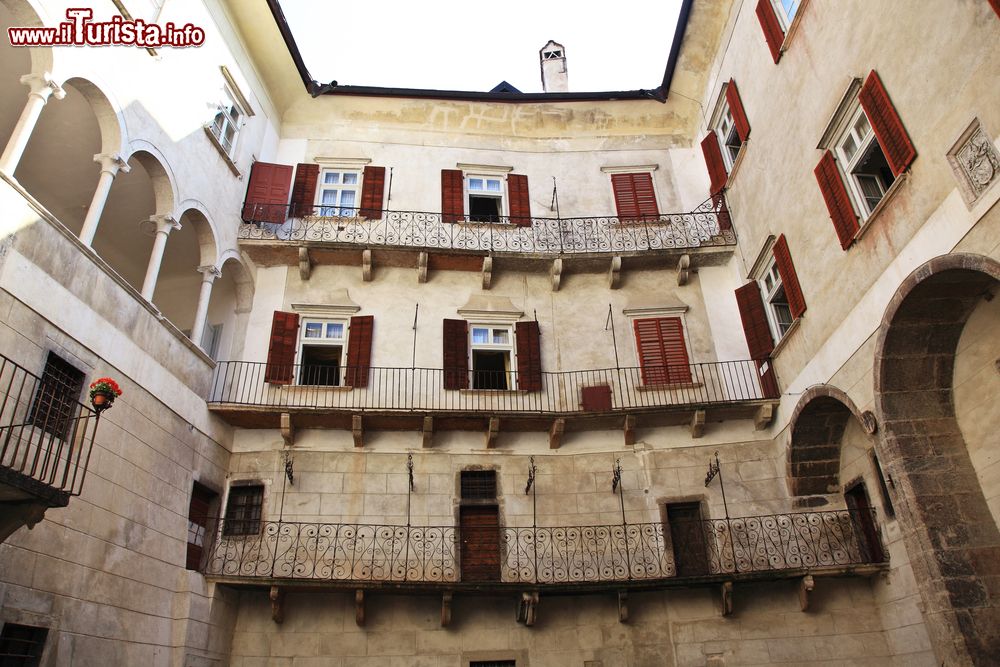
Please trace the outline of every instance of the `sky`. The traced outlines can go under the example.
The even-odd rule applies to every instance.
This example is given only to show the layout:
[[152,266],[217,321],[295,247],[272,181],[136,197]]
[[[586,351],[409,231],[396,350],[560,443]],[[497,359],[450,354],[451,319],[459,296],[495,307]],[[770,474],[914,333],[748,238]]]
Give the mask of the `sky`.
[[585,92],[655,88],[662,80],[676,24],[680,0],[579,0],[575,2],[530,0],[432,0],[428,3],[397,0],[337,1],[281,0],[281,5],[311,76],[319,82],[337,81],[341,85],[360,85],[476,91],[488,91],[504,79],[524,93],[542,92],[538,51],[551,39],[565,46],[570,92]]

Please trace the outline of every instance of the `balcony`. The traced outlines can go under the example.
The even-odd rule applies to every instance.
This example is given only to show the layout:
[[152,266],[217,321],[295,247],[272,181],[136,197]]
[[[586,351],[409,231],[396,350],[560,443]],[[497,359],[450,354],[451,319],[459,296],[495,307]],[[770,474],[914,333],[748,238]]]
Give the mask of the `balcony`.
[[31,525],[42,516],[37,514],[35,520],[22,520],[21,514],[36,507],[42,514],[46,508],[67,506],[70,496],[80,495],[86,474],[98,422],[98,414],[77,400],[81,391],[80,387],[70,388],[53,377],[39,377],[0,354],[0,515],[0,541],[16,528],[27,523]]
[[[494,538],[479,529],[464,541],[457,526],[418,526],[281,522],[254,522],[252,527],[215,522],[214,540],[203,556],[202,573],[219,582],[256,586],[321,585],[333,588],[384,588],[419,591],[500,591],[504,590],[578,593],[783,579],[810,576],[868,575],[887,567],[888,559],[872,510],[841,510],[678,522],[585,526],[500,528]],[[463,573],[463,553],[478,564]],[[494,562],[495,569],[485,577],[482,562]],[[230,532],[254,534],[234,536]]]
[[[502,422],[504,431],[550,431],[550,446],[559,447],[558,436],[565,430],[624,428],[627,442],[635,427],[690,424],[697,437],[706,422],[768,417],[777,398],[767,395],[754,361],[729,361],[650,369],[636,367],[541,373],[540,384],[525,390],[517,372],[471,371],[463,383],[468,389],[443,389],[456,384],[456,371],[426,368],[327,368],[296,365],[289,367],[257,362],[219,361],[208,400],[209,408],[237,427],[279,428],[284,414],[301,427],[407,430],[478,430],[496,435]],[[301,384],[276,384],[267,380],[275,377],[290,378]],[[347,378],[359,386],[343,386]]]
[[362,260],[354,256],[359,248],[378,251],[376,262],[396,266],[417,265],[402,258],[417,251],[428,254],[431,267],[460,268],[442,257],[450,255],[494,256],[525,269],[527,260],[563,258],[587,271],[598,258],[625,258],[626,265],[643,266],[642,257],[677,258],[684,254],[704,265],[720,264],[730,256],[736,241],[724,200],[708,199],[693,211],[629,220],[607,215],[575,218],[536,218],[513,220],[507,217],[467,217],[446,223],[439,212],[385,211],[377,218],[359,217],[357,209],[316,206],[307,211],[294,207],[247,203],[243,208],[243,221],[237,234],[242,246],[256,263],[264,265],[297,263],[296,246],[317,251],[313,261],[336,263]]

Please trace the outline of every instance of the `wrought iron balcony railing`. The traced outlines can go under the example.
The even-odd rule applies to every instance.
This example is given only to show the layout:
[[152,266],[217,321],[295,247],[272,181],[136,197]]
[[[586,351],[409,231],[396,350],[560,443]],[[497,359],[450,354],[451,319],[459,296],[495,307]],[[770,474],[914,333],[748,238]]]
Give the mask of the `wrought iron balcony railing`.
[[[636,583],[649,585],[674,580],[737,578],[741,575],[779,575],[783,572],[847,568],[884,563],[887,559],[873,510],[840,510],[680,522],[560,527],[500,528],[495,535],[479,527],[464,540],[460,528],[453,526],[416,527],[412,526],[290,522],[255,522],[249,532],[241,519],[238,536],[227,535],[225,522],[215,522],[214,540],[204,554],[202,572],[222,578],[322,581],[344,585],[377,583],[559,585]],[[463,570],[463,558],[476,561],[476,567]],[[483,569],[482,563],[496,563],[492,572]]]
[[520,254],[531,253],[555,254],[620,253],[733,245],[736,240],[724,201],[720,198],[708,199],[691,212],[627,219],[611,216],[556,218],[463,217],[449,223],[441,213],[408,211],[382,211],[378,217],[365,217],[367,212],[359,209],[324,206],[311,207],[245,203],[238,238],[244,240],[257,240],[361,245],[368,247],[388,246],[428,250],[454,250]]
[[[217,364],[208,403],[272,407],[359,411],[463,412],[541,414],[605,413],[695,405],[730,404],[770,398],[761,384],[756,361],[727,361],[680,366],[617,368],[561,372],[546,372],[524,379],[515,371],[455,371],[425,368],[357,368],[301,365],[284,366],[259,362],[224,361]],[[286,379],[290,384],[275,384],[274,378]],[[445,389],[445,385],[464,389]],[[354,386],[344,386],[347,380]]]
[[0,482],[55,505],[66,505],[69,497],[80,494],[88,466],[98,421],[98,414],[78,400],[82,390],[80,386],[72,387],[55,378],[35,375],[0,354]]

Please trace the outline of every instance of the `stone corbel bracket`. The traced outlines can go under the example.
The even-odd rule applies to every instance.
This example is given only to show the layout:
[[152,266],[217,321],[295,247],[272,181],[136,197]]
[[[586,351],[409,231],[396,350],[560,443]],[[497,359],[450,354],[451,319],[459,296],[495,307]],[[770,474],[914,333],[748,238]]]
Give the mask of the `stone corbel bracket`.
[[677,269],[677,282],[678,286],[685,286],[689,281],[690,265],[691,263],[689,254],[683,254],[679,259]]
[[309,253],[309,249],[303,246],[298,248],[298,260],[300,277],[302,281],[308,281],[311,275],[311,271],[313,267],[313,263]]
[[364,282],[371,282],[373,277],[373,266],[372,253],[371,249],[365,249],[362,254],[362,277]]

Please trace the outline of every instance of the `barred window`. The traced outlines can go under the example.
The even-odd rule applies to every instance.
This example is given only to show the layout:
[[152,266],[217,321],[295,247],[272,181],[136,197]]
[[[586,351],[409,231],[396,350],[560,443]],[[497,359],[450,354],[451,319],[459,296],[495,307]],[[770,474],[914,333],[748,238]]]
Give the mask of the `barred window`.
[[461,496],[462,500],[492,500],[496,498],[496,471],[491,470],[485,471],[472,470],[461,472]]
[[54,353],[49,352],[27,419],[27,424],[36,426],[57,438],[64,439],[68,437],[78,408],[84,382],[84,373]]
[[227,536],[254,535],[259,534],[262,512],[264,486],[260,484],[230,486],[223,530],[223,534]]
[[0,664],[22,667],[33,667],[39,665],[46,641],[48,629],[45,628],[5,623],[0,634]]

